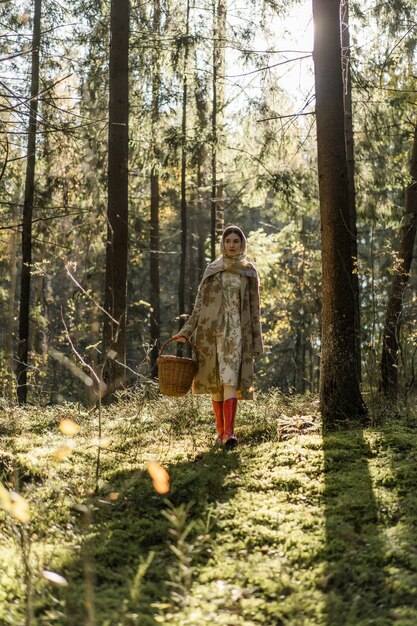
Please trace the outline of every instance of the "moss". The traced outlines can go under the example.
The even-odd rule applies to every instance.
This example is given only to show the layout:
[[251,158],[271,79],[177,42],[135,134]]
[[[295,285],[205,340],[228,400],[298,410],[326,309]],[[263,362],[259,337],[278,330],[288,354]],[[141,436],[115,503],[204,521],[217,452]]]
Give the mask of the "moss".
[[[13,429],[7,429],[7,450],[0,457],[0,469],[6,477],[19,467],[21,495],[30,503],[32,517],[30,528],[36,625],[77,626],[85,620],[86,567],[92,566],[97,623],[109,626],[171,624],[182,626],[189,624],[327,626],[414,624],[417,618],[417,498],[414,494],[417,477],[417,433],[404,415],[394,424],[385,419],[375,420],[376,427],[320,435],[315,398],[288,398],[273,392],[258,397],[257,403],[240,403],[237,423],[241,445],[230,453],[212,446],[214,431],[210,405],[206,398],[158,399],[122,395],[118,404],[103,410],[103,432],[111,444],[102,450],[98,489],[95,493],[97,415],[87,416],[71,405],[43,410],[34,407],[15,410]],[[24,621],[24,578],[18,525],[5,512],[0,515],[4,540],[0,549],[0,622],[6,626]],[[161,514],[169,507],[166,499],[155,492],[145,467],[149,458],[159,458],[170,474],[171,490],[167,497],[178,517],[183,504],[188,506],[185,520],[176,528]],[[52,453],[66,441],[56,428],[63,413],[80,422],[81,431],[74,439],[74,453],[63,463],[53,462]],[[65,575],[69,586],[59,588],[40,577],[43,568]],[[148,553],[155,553],[136,594],[131,591]],[[79,508],[88,506],[92,517],[86,526]]]

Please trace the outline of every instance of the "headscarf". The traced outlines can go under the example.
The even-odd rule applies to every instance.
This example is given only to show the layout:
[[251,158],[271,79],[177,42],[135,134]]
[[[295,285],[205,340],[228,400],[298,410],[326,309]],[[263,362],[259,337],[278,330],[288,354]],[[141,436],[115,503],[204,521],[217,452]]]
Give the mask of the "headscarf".
[[[208,277],[219,272],[227,271],[249,277],[256,277],[257,273],[255,267],[245,258],[247,247],[247,240],[241,228],[235,225],[229,225],[224,230],[221,237],[220,246],[221,255],[214,261],[208,265],[204,274],[203,280]],[[241,240],[241,252],[234,256],[227,256],[224,245],[224,241],[227,235],[232,233],[237,233]]]

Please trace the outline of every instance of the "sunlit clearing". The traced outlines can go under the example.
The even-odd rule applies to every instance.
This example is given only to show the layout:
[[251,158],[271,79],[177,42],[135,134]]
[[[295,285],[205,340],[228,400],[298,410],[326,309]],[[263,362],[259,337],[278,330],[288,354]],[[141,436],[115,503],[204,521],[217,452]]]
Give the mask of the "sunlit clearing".
[[154,489],[161,494],[165,494],[169,492],[169,475],[167,471],[163,468],[159,462],[155,461],[150,461],[147,466],[147,470],[152,480]]
[[76,435],[79,431],[81,426],[71,419],[67,418],[62,418],[60,421],[59,428],[62,433],[67,436],[72,436]]

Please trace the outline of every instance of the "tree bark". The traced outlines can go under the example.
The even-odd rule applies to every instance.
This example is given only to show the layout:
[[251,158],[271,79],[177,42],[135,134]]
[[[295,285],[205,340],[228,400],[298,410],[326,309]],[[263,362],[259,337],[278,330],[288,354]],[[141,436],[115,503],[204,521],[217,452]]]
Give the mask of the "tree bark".
[[27,383],[29,340],[30,290],[31,284],[32,249],[32,224],[35,181],[37,120],[39,83],[39,66],[41,35],[41,22],[42,0],[35,0],[32,47],[31,84],[31,98],[29,112],[29,121],[27,151],[27,160],[24,197],[22,236],[22,262],[20,296],[18,359],[16,371],[17,381],[17,397],[20,404],[27,402]]
[[402,318],[403,301],[410,274],[417,229],[417,125],[414,134],[413,148],[410,164],[410,174],[413,180],[406,191],[405,202],[405,214],[403,224],[400,233],[400,245],[397,264],[393,277],[388,301],[383,336],[383,341],[381,361],[381,390],[385,397],[395,403],[398,396],[398,371],[400,351],[400,334]]
[[366,411],[361,395],[357,371],[355,339],[355,304],[352,289],[352,273],[353,269],[350,224],[348,181],[345,142],[340,30],[340,0],[313,0],[313,15],[315,26],[314,55],[316,100],[317,143],[322,245],[322,289],[323,295],[320,397],[324,431],[364,416]]
[[116,387],[125,383],[126,342],[127,290],[128,228],[128,65],[129,21],[130,14],[129,0],[112,0],[111,5],[110,29],[109,90],[108,176],[108,192],[106,262],[104,307],[108,314],[104,316],[103,337],[104,379],[108,387],[108,400]]
[[152,82],[152,103],[151,120],[152,152],[153,162],[150,179],[151,198],[150,217],[150,295],[151,313],[150,332],[152,345],[150,355],[151,378],[157,377],[157,360],[159,352],[160,328],[160,282],[159,259],[160,246],[159,233],[159,201],[160,197],[159,180],[159,169],[160,151],[158,135],[160,88],[160,54],[159,50],[161,27],[161,19],[160,0],[154,0],[153,7],[153,33],[156,38],[153,51],[152,66],[153,75]]
[[206,143],[205,139],[209,121],[206,92],[205,85],[196,71],[195,85],[196,84],[195,92],[197,116],[198,120],[198,136],[202,139],[199,144],[197,156],[197,202],[196,206],[197,212],[197,263],[198,283],[201,281],[206,264],[205,255],[205,245],[206,237],[209,233],[209,227],[207,218],[206,201],[206,174],[205,169],[208,155]]
[[223,182],[219,180],[218,173],[219,129],[222,125],[222,119],[224,108],[224,88],[223,84],[225,71],[225,52],[226,18],[227,10],[225,0],[213,0],[213,55],[212,110],[212,151],[211,158],[212,180],[211,207],[211,259],[214,260],[216,253],[216,243],[224,228],[223,195]]
[[190,5],[189,0],[187,0],[186,11],[185,37],[183,67],[183,86],[182,109],[182,126],[181,149],[181,244],[180,267],[178,295],[179,317],[179,330],[184,322],[184,318],[186,303],[185,282],[187,250],[187,209],[186,186],[187,164],[187,115],[188,93],[188,82],[187,78],[189,50],[189,43],[188,39],[189,35]]
[[341,5],[341,26],[342,60],[344,105],[345,137],[348,178],[351,243],[352,249],[351,253],[354,264],[354,270],[352,274],[352,288],[354,297],[355,311],[355,339],[357,372],[359,381],[362,379],[361,372],[361,335],[360,312],[359,276],[358,267],[357,222],[355,176],[354,142],[353,121],[352,98],[352,88],[350,54],[349,6],[349,0],[342,0]]
[[[9,263],[9,277],[8,300],[8,308],[7,312],[4,345],[5,352],[8,384],[8,388],[7,395],[11,397],[11,390],[14,386],[10,384],[14,379],[14,343],[15,331],[16,293],[17,267],[16,250],[18,237],[16,231],[11,229],[9,235],[8,255]],[[16,193],[13,204],[18,205],[19,199],[19,193]],[[13,218],[17,217],[18,211],[14,206],[13,213]]]

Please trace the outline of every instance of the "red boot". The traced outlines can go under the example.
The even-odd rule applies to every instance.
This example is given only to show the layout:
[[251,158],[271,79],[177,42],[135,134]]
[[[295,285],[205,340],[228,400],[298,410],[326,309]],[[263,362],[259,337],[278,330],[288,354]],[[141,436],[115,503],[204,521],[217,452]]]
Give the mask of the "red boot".
[[224,432],[224,426],[223,405],[223,401],[218,401],[212,400],[212,404],[214,413],[216,420],[216,427],[218,436],[215,442],[220,444],[223,442]]
[[224,423],[225,427],[224,436],[223,440],[225,447],[229,448],[233,448],[237,446],[237,440],[234,435],[234,425],[235,417],[237,409],[237,398],[232,398],[224,401],[223,406]]

